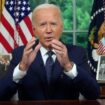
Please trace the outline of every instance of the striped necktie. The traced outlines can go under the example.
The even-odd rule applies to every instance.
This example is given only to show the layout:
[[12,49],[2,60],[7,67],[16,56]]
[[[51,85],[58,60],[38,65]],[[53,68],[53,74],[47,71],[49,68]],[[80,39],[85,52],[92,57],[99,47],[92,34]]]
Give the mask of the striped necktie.
[[54,53],[52,51],[48,51],[47,54],[48,54],[48,58],[47,58],[45,67],[46,71],[47,79],[49,85],[51,79],[51,75],[53,67],[54,62],[52,56]]

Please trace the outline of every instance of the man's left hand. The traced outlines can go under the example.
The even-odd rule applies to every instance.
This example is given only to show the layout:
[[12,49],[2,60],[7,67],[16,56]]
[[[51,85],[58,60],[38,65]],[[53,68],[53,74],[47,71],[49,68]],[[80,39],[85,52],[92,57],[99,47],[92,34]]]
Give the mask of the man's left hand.
[[57,58],[60,64],[64,69],[66,72],[67,72],[72,69],[73,64],[72,61],[71,62],[68,56],[67,48],[66,47],[63,43],[58,40],[54,39],[53,41],[52,39],[52,47],[55,51]]

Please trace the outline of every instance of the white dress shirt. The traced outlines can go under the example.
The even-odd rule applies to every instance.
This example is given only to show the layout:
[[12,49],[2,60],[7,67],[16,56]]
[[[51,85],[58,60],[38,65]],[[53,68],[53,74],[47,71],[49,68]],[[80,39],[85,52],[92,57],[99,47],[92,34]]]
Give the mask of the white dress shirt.
[[[25,71],[19,70],[19,63],[15,68],[13,74],[13,81],[17,83],[18,83],[20,79],[21,79],[27,74],[27,70]],[[78,72],[77,71],[76,64],[74,64],[71,70],[67,72],[64,71],[64,73],[68,76],[73,79],[77,76]],[[46,61],[48,57],[47,51],[48,52],[44,47],[41,47],[40,50],[43,61],[43,62],[45,66]],[[56,54],[53,54],[52,57],[55,62],[56,59]],[[52,51],[55,53],[55,52],[53,49]]]

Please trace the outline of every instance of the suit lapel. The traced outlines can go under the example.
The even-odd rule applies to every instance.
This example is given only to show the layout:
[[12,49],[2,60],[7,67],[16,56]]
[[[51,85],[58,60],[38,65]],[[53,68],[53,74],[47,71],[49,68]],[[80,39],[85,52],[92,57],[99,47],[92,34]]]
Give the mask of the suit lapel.
[[42,58],[40,51],[39,51],[36,57],[36,58],[32,64],[32,66],[33,72],[37,73],[38,76],[40,80],[44,83],[46,83],[47,78],[46,77],[46,73],[45,69]]

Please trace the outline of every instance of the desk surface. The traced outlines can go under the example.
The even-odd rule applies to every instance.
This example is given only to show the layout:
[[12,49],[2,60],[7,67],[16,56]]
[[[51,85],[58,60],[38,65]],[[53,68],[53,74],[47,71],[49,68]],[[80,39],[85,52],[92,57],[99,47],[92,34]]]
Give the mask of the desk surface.
[[52,100],[54,101],[21,101],[7,102],[0,102],[0,105],[105,105],[105,100],[95,100],[81,101],[76,101],[78,100],[72,101],[74,100],[70,101],[68,101],[64,100],[66,101],[62,101],[60,100],[56,101]]

